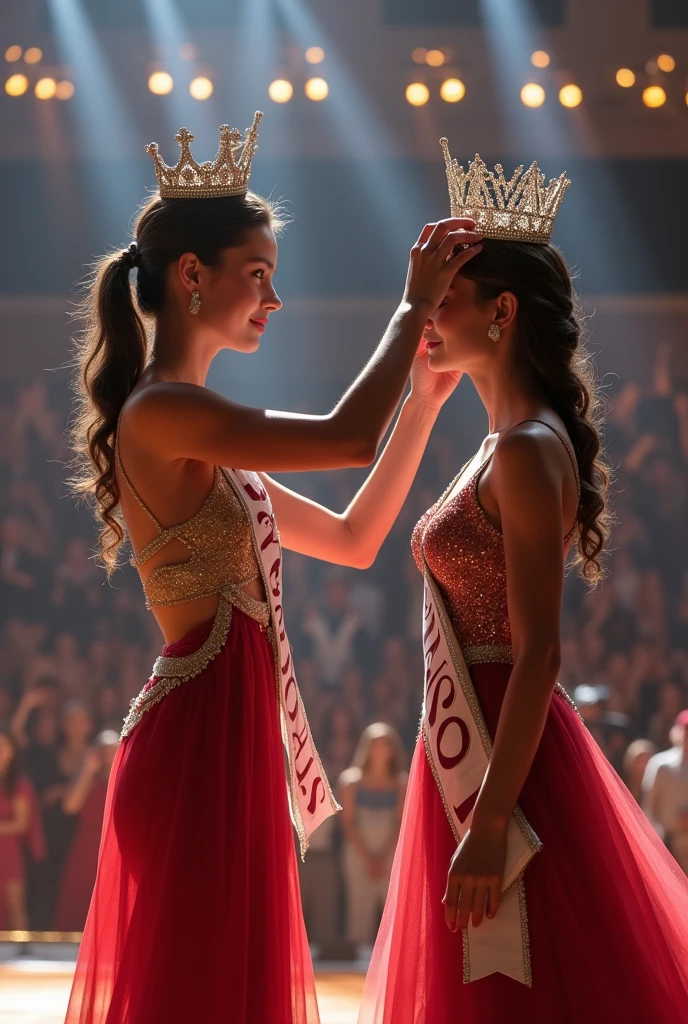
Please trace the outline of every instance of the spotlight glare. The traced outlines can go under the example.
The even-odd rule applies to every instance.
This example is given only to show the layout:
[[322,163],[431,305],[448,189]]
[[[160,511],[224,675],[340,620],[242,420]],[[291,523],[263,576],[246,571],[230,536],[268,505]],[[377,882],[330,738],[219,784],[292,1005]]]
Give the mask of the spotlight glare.
[[542,106],[545,100],[545,91],[541,85],[531,82],[523,86],[520,93],[521,101],[528,107],[534,108]]
[[577,107],[582,102],[582,90],[576,85],[572,83],[562,87],[559,93],[559,98],[560,102],[564,107],[571,108]]
[[414,63],[421,64],[425,64],[428,51],[425,47],[418,47],[413,50],[412,55],[412,59]]
[[41,60],[43,55],[41,50],[36,47],[31,47],[24,52],[24,61],[28,64],[32,64],[39,63]]
[[51,78],[42,78],[36,83],[35,90],[35,94],[38,99],[45,100],[53,98],[55,96],[57,89],[57,84],[55,80]]
[[464,84],[461,80],[454,78],[449,78],[444,81],[440,88],[440,96],[446,102],[453,103],[458,102],[464,98],[466,90]]
[[272,81],[268,88],[268,95],[275,103],[285,103],[292,99],[293,93],[293,86],[289,81],[282,79]]
[[5,60],[10,63],[16,62],[21,58],[22,54],[22,48],[17,45],[11,45],[5,52]]
[[644,89],[642,96],[644,104],[650,108],[657,108],[662,106],[666,100],[666,94],[663,88],[655,84]]
[[71,81],[63,80],[57,83],[55,97],[61,100],[69,100],[74,94],[74,85]]
[[660,54],[657,59],[657,64],[660,70],[666,73],[672,72],[676,66],[676,61],[670,54]]
[[8,95],[15,97],[23,95],[28,90],[28,80],[26,76],[22,74],[15,74],[10,76],[5,83],[5,90]]
[[308,80],[305,84],[305,93],[308,98],[313,101],[320,101],[325,99],[329,93],[329,87],[327,82],[322,78],[315,77]]
[[167,95],[172,91],[174,83],[172,76],[168,73],[163,71],[159,71],[151,74],[148,80],[148,87],[151,92],[157,95]]
[[532,65],[538,68],[544,68],[548,67],[551,61],[550,55],[545,50],[536,50],[531,56],[531,61]]
[[430,95],[428,87],[424,83],[416,82],[408,85],[405,95],[408,102],[414,106],[421,106],[427,103]]
[[436,67],[442,66],[445,62],[445,54],[440,50],[436,49],[432,49],[427,51],[425,58],[425,61],[429,66]]
[[631,88],[635,83],[636,77],[633,71],[627,68],[620,68],[616,74],[616,81],[618,85],[624,88]]
[[325,53],[324,49],[318,46],[311,46],[305,52],[305,60],[311,64],[317,64],[322,62],[325,57]]
[[214,88],[212,81],[208,78],[204,76],[200,76],[193,79],[189,86],[189,92],[193,98],[200,101],[208,99],[213,94]]

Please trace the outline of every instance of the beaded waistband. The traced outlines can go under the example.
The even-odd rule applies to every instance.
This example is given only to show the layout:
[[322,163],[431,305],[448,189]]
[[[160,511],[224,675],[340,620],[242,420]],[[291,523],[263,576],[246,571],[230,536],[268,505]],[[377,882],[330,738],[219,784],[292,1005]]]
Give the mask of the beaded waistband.
[[[468,666],[487,663],[501,663],[514,665],[513,651],[510,645],[475,645],[462,648],[462,652],[465,661]],[[582,720],[579,710],[573,699],[563,686],[558,681],[555,686],[554,692],[564,699]]]
[[231,623],[233,605],[238,608],[261,625],[271,640],[270,613],[269,605],[250,597],[241,588],[230,586],[221,593],[216,615],[209,635],[199,649],[188,655],[176,656],[159,656],[154,663],[151,678],[157,678],[152,687],[147,684],[132,701],[121,732],[121,739],[131,734],[147,711],[161,701],[170,692],[181,684],[199,675],[220,652],[226,643]]
[[513,664],[513,652],[511,646],[507,644],[495,644],[491,645],[470,645],[462,648],[462,652],[467,666],[484,663],[498,663]]

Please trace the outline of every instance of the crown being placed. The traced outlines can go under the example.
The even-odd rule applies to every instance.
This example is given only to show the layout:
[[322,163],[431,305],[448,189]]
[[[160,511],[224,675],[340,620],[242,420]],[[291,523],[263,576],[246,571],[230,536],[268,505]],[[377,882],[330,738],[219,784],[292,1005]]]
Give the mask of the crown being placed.
[[211,198],[244,194],[247,192],[252,160],[257,148],[258,126],[264,114],[256,111],[252,127],[247,130],[243,140],[240,132],[226,125],[220,126],[220,145],[214,162],[207,161],[199,165],[191,155],[190,145],[195,136],[183,126],[175,137],[182,150],[178,163],[172,167],[168,166],[160,156],[157,142],[145,147],[153,160],[161,198]]
[[470,217],[475,221],[476,229],[486,238],[547,244],[550,240],[555,217],[570,182],[565,173],[545,185],[545,176],[534,161],[525,173],[522,165],[515,170],[510,180],[506,180],[501,164],[495,165],[494,171],[490,171],[478,154],[469,165],[467,172],[450,156],[447,139],[443,137],[440,142],[444,152],[452,217]]

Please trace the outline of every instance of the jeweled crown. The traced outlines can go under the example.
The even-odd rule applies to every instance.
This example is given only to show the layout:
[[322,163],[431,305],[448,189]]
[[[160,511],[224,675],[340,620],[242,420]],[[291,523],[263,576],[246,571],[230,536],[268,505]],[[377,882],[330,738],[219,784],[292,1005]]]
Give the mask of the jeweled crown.
[[467,171],[450,156],[447,139],[443,137],[440,141],[444,153],[452,217],[471,217],[482,235],[487,238],[547,244],[550,240],[555,217],[570,182],[565,172],[545,185],[545,176],[534,161],[525,173],[522,165],[517,168],[508,182],[505,177],[501,164],[496,164],[494,171],[490,171],[478,154],[470,164]]
[[195,136],[183,126],[175,137],[181,148],[181,155],[177,164],[172,167],[167,165],[161,157],[157,143],[151,143],[145,147],[153,160],[161,198],[210,198],[246,194],[253,156],[257,148],[258,126],[263,116],[262,112],[256,112],[252,126],[246,131],[243,141],[240,131],[225,124],[220,127],[220,145],[214,162],[207,161],[200,164],[191,156],[190,145]]

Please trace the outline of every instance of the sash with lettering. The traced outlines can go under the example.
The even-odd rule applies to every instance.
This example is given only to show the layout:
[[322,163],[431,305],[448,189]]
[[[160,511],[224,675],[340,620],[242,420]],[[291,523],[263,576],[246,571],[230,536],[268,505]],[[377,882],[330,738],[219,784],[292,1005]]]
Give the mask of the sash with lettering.
[[258,475],[253,472],[223,468],[250,517],[253,525],[254,545],[270,607],[271,627],[268,631],[274,650],[282,736],[288,757],[288,788],[291,817],[299,837],[301,855],[303,860],[313,831],[330,815],[341,809],[333,795],[314,743],[296,680],[291,647],[289,643],[284,622],[282,574],[282,552],[278,531],[269,497]]
[[[421,727],[427,758],[440,792],[451,827],[458,845],[470,827],[473,809],[488,765],[492,744],[466,663],[436,583],[426,563],[424,569],[423,634],[425,680]],[[532,985],[532,977],[523,873],[534,854],[541,848],[541,843],[517,806],[510,821],[507,836],[507,852],[500,907],[494,919],[485,918],[476,929],[470,924],[463,932],[463,980],[468,983],[498,971],[528,986]]]

